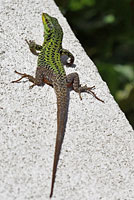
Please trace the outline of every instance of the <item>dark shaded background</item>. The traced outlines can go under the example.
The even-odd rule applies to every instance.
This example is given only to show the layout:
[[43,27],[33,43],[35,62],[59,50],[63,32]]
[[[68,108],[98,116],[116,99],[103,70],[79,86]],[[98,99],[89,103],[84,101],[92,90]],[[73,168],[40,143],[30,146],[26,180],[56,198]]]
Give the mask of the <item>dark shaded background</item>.
[[122,110],[125,114],[130,123],[134,127],[134,0],[69,0],[55,0],[56,4],[59,6],[61,11],[68,21],[77,38],[78,38],[87,53],[96,65],[104,81],[106,81],[112,94]]

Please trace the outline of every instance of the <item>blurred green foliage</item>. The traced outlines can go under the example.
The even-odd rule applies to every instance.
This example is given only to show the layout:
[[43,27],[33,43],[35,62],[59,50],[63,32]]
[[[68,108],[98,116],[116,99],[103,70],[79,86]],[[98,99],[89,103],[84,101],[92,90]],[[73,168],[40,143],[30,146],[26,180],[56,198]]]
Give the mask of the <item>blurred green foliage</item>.
[[55,1],[64,15],[67,19],[70,25],[76,36],[82,44],[85,50],[96,65],[104,81],[106,81],[112,94],[125,114],[132,126],[134,127],[134,0],[70,0],[55,0]]

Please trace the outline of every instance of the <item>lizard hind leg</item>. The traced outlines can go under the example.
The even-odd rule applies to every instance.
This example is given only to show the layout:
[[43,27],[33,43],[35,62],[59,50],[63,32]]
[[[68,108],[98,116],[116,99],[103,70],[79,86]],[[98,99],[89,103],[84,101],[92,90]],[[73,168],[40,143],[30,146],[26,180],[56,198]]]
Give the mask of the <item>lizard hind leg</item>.
[[81,93],[83,92],[90,93],[92,95],[98,100],[104,103],[105,102],[96,96],[96,94],[91,90],[95,89],[95,86],[89,87],[86,86],[88,85],[82,86],[81,87],[80,82],[78,73],[72,73],[68,75],[67,78],[67,85],[68,87],[72,86],[73,90],[79,94],[80,100],[82,100],[82,98]]

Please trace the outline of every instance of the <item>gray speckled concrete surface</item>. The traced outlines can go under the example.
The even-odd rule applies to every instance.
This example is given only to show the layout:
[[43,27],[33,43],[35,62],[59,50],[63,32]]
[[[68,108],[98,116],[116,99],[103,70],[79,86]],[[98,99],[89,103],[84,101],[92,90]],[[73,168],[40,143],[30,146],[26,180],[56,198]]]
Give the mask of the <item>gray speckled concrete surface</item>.
[[74,35],[66,21],[52,0],[29,0],[5,0],[1,1],[0,14],[1,27],[0,34],[1,45],[0,50],[0,113],[1,111],[0,120],[0,200],[42,200],[49,199],[53,158],[56,133],[56,98],[53,89],[48,86],[40,87],[35,87],[31,90],[29,90],[30,83],[23,81],[17,85],[9,83],[19,77],[14,72],[15,69],[21,72],[25,72],[34,75],[37,61],[37,57],[31,54],[25,41],[25,38],[34,40],[41,45],[43,38],[43,28],[41,18],[41,13],[46,12],[59,19],[64,31],[64,37],[63,46],[68,49],[74,54],[76,67],[66,69],[67,73],[75,71],[79,73],[82,85],[86,83],[90,86],[96,85],[96,94],[104,100],[105,104],[98,101],[90,95],[86,94],[82,94],[84,101],[80,101],[78,95],[72,91],[70,95],[70,102],[66,132],[59,163],[55,185],[53,199],[62,200],[82,200],[130,200],[134,199],[134,133],[125,116],[119,108],[111,95],[107,86],[102,80],[94,64],[89,58]]

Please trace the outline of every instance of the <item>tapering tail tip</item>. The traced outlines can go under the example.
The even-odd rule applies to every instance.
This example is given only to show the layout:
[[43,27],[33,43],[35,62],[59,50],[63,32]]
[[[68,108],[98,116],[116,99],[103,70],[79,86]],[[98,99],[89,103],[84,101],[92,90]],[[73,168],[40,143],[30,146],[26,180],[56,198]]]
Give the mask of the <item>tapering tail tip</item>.
[[52,198],[53,193],[53,189],[52,189],[49,197]]
[[54,176],[52,179],[52,182],[50,195],[49,197],[52,198],[53,194],[54,185],[55,175]]

